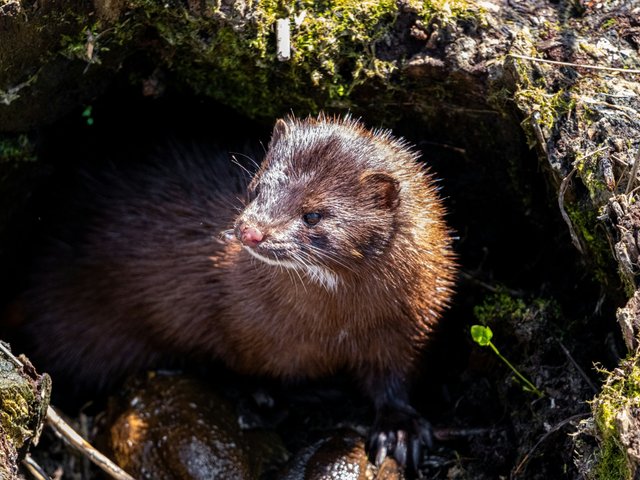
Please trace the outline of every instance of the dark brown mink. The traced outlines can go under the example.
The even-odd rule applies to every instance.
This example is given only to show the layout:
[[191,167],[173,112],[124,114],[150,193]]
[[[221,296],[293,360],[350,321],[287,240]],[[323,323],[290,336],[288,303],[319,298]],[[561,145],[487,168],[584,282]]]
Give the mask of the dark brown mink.
[[411,469],[417,467],[423,447],[431,442],[429,426],[408,403],[407,383],[416,359],[451,296],[455,265],[442,205],[432,179],[409,146],[386,131],[370,131],[351,118],[278,119],[264,160],[247,188],[243,171],[231,162],[228,156],[183,148],[169,149],[154,161],[135,168],[104,167],[99,174],[82,174],[80,193],[71,195],[64,212],[70,218],[51,231],[23,298],[27,335],[36,342],[31,358],[53,374],[87,385],[112,384],[133,371],[153,367],[167,357],[218,358],[234,371],[290,379],[322,377],[343,369],[351,372],[374,402],[377,414],[368,442],[369,453],[378,463],[389,454]]

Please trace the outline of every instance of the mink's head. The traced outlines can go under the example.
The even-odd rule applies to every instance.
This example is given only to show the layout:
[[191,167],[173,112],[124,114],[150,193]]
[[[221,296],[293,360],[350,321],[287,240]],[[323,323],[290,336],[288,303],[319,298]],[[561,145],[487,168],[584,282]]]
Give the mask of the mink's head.
[[393,240],[403,199],[402,179],[420,172],[414,161],[415,155],[400,141],[395,140],[386,133],[368,131],[352,119],[320,119],[297,120],[292,118],[277,121],[266,157],[249,187],[250,201],[235,223],[235,234],[249,253],[266,264],[306,273],[308,278],[331,289],[336,287],[344,275],[361,274],[363,269],[375,268]]

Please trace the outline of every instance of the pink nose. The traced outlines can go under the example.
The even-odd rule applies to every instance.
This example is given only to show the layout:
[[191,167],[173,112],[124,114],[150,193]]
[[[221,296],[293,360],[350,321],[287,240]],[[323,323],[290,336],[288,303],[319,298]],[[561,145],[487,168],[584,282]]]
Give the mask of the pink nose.
[[255,247],[264,239],[264,235],[257,228],[250,226],[242,226],[240,230],[240,239],[243,244],[251,247]]

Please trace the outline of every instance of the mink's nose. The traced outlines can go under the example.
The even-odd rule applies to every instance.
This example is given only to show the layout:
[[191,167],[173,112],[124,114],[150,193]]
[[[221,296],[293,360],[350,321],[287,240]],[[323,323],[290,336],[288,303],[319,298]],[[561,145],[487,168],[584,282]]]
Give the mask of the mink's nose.
[[236,229],[236,234],[239,240],[245,245],[253,248],[257,246],[264,239],[264,235],[260,230],[255,227],[246,225],[241,225]]

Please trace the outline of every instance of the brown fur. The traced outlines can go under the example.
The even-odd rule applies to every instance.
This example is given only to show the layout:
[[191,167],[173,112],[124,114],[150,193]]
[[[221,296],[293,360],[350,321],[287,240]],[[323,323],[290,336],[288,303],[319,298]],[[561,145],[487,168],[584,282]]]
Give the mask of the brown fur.
[[[354,373],[380,409],[390,405],[405,405],[404,383],[417,355],[450,298],[454,272],[450,236],[433,182],[406,144],[381,131],[370,132],[353,120],[324,118],[278,121],[263,164],[251,183],[246,200],[240,169],[232,170],[226,157],[174,150],[150,164],[123,173],[114,168],[84,178],[85,194],[71,199],[64,212],[83,223],[52,234],[24,299],[28,314],[28,330],[36,342],[35,360],[44,368],[87,384],[107,384],[134,370],[151,367],[164,356],[208,356],[221,359],[234,370],[285,378],[318,377],[346,368]],[[334,287],[313,278],[304,270],[272,266],[250,255],[238,240],[223,239],[219,232],[252,224],[266,235],[261,254],[317,266],[338,282]],[[311,229],[299,219],[310,211],[323,211],[322,221]]]

